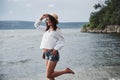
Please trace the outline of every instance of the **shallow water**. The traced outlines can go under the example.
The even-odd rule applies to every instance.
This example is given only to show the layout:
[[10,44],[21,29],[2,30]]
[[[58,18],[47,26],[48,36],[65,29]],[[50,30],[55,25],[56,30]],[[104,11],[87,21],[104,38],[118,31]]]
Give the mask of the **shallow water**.
[[[56,70],[61,70],[67,67],[69,67],[74,70],[76,74],[74,75],[63,75],[55,79],[58,80],[120,80],[120,35],[118,34],[103,34],[95,33],[97,34],[89,33],[81,33],[79,29],[63,29],[62,31],[65,38],[65,46],[60,52],[60,60],[56,68]],[[44,60],[42,60],[41,55],[41,50],[39,50],[40,41],[41,41],[42,34],[40,31],[36,30],[1,30],[0,33],[0,80],[45,80],[45,67]]]

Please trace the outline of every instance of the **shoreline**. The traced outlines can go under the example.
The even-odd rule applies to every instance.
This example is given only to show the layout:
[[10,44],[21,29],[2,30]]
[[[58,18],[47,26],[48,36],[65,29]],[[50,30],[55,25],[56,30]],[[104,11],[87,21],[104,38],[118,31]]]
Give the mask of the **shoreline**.
[[85,32],[94,33],[116,33],[120,34],[120,26],[118,25],[108,25],[108,27],[107,25],[105,29],[96,29],[98,28],[91,29],[90,27],[84,28],[81,29],[81,32]]

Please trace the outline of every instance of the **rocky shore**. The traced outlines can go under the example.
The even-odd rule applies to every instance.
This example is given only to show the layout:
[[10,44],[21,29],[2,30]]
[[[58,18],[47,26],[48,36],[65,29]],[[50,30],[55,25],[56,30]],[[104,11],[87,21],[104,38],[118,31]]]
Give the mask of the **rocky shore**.
[[96,29],[91,29],[90,27],[84,28],[82,28],[81,32],[85,32],[98,33],[120,33],[120,26],[118,25],[108,25],[108,27],[107,25],[105,29],[98,29],[94,28]]

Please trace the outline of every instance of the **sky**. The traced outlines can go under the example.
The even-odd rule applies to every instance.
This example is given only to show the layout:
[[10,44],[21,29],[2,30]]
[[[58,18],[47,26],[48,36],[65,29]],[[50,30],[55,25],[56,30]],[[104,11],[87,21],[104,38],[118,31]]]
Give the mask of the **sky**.
[[105,0],[0,0],[0,20],[12,20],[29,21],[35,21],[41,16],[43,15],[41,14],[48,13],[56,13],[59,17],[59,21],[62,22],[87,22],[89,21],[90,13],[95,11],[94,7],[93,6],[98,3],[104,3]]

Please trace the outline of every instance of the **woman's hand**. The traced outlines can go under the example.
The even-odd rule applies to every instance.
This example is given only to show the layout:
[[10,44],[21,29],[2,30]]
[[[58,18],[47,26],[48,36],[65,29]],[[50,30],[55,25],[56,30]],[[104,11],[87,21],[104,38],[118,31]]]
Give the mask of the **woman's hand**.
[[48,14],[43,14],[41,18],[39,19],[42,20],[43,20],[43,19],[48,17]]
[[57,50],[53,49],[51,53],[53,56],[56,56],[58,52]]

